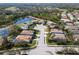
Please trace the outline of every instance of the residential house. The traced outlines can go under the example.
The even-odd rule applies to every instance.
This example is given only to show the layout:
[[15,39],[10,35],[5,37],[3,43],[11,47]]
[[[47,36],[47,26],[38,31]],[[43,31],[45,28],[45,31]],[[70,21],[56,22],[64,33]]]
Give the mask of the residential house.
[[73,36],[73,40],[76,41],[78,41],[79,39],[79,30],[75,30],[71,31]]
[[16,39],[18,42],[24,41],[29,43],[30,42],[32,41],[33,37],[34,31],[28,30],[24,30],[20,33],[21,34],[17,36]]
[[18,35],[16,38],[16,40],[29,42],[32,40],[32,36],[28,35]]
[[78,29],[77,25],[76,27],[75,24],[72,22],[66,22],[65,25],[65,29],[74,30]]
[[65,26],[65,29],[73,30],[77,30],[79,28],[76,26]]
[[75,41],[79,41],[79,34],[73,34],[73,40]]
[[47,21],[47,25],[52,26],[50,25],[55,25],[57,24],[51,21]]
[[66,22],[71,22],[71,20],[69,20],[66,14],[67,13],[62,13],[61,16],[61,21],[65,23]]
[[79,20],[79,15],[78,11],[74,12],[73,11],[73,15],[77,18],[75,19]]
[[78,21],[73,23],[76,25],[79,29],[79,22]]
[[67,14],[71,21],[75,20],[74,19],[73,15],[70,13]]
[[59,41],[59,42],[62,41],[66,41],[66,38],[63,31],[59,29],[51,29],[51,33],[55,36],[50,40]]
[[29,25],[28,24],[24,24],[24,26],[21,26],[21,29],[25,30],[26,28],[27,30]]
[[33,35],[34,33],[34,31],[30,30],[24,30],[19,34],[24,35]]

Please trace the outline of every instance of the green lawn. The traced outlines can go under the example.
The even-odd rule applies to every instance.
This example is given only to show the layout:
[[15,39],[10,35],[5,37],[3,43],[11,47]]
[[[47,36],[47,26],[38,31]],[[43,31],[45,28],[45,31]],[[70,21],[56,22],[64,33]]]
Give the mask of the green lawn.
[[35,48],[37,44],[37,41],[35,40],[33,40],[31,44],[27,44],[29,45],[29,48]]
[[73,41],[69,41],[61,42],[49,40],[50,36],[48,33],[46,39],[45,37],[45,42],[48,46],[59,45],[79,45],[79,41],[75,42]]

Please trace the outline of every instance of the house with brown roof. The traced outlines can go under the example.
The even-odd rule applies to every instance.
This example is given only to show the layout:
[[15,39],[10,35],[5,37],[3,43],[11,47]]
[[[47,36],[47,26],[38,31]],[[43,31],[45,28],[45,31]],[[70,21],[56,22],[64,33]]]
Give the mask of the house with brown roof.
[[66,38],[63,31],[59,29],[51,29],[51,33],[54,35],[52,39],[50,40],[59,41],[59,42],[62,41],[66,41]]
[[24,30],[19,34],[24,35],[33,35],[34,33],[34,31],[30,30]]
[[61,19],[60,20],[65,23],[66,22],[71,22],[71,20],[69,20],[66,14],[67,13],[62,13],[61,15]]
[[17,36],[16,39],[16,40],[22,42],[20,41],[31,42],[33,38],[34,31],[28,30],[24,30],[20,33],[21,34]]
[[30,42],[32,40],[32,36],[28,35],[18,35],[16,38],[17,42],[19,39],[19,41],[23,41]]

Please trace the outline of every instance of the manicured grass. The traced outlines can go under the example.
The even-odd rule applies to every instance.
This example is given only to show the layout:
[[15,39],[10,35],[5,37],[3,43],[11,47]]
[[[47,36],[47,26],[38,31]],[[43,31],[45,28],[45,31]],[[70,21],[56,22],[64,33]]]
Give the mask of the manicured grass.
[[30,26],[29,24],[28,30],[33,30],[33,28],[37,25],[35,24],[31,24]]
[[43,30],[46,32],[49,32],[49,29],[47,28]]
[[59,45],[79,45],[79,42],[77,41],[78,42],[70,41],[61,42],[49,40],[50,36],[48,33],[46,39],[45,37],[45,42],[48,46]]
[[31,44],[27,44],[30,46],[27,48],[35,48],[37,44],[37,41],[35,40],[33,40]]
[[21,23],[23,24],[19,24],[16,26],[21,27],[25,25],[26,24]]
[[22,45],[18,45],[14,46],[10,49],[7,50],[14,50],[12,51],[16,50],[27,49],[25,50],[36,48],[37,44],[37,41],[35,40],[33,40],[32,43]]
[[73,46],[77,45],[75,46],[79,45],[79,42],[74,42],[70,41],[62,42],[58,42],[52,41],[48,41],[47,37],[45,40],[47,45],[49,46],[58,45],[75,45]]
[[50,43],[48,40],[48,38],[46,38],[45,41],[46,44],[49,45],[58,45],[54,42]]
[[12,40],[13,36],[14,35],[9,35],[11,36],[8,36],[7,40],[8,38],[8,41]]

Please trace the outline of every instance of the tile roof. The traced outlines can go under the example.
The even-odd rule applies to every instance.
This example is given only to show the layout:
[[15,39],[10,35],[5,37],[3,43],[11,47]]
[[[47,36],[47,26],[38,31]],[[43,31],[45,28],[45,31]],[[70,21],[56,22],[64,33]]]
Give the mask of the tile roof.
[[32,37],[34,36],[32,36],[34,32],[35,31],[28,30],[24,30],[20,33],[21,34],[17,36],[16,39],[16,40],[23,41],[28,41],[32,40]]
[[34,32],[30,30],[24,30],[19,34],[27,34],[25,35],[29,34],[27,35],[32,35]]
[[51,31],[55,36],[54,35],[53,39],[50,40],[65,40],[66,38],[63,31],[58,29],[51,29]]
[[63,33],[63,31],[58,29],[51,29],[51,33],[52,32],[56,34],[59,33]]
[[32,40],[32,36],[26,35],[18,35],[16,38],[16,40],[24,41],[31,40]]

